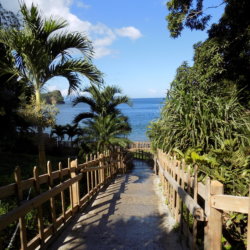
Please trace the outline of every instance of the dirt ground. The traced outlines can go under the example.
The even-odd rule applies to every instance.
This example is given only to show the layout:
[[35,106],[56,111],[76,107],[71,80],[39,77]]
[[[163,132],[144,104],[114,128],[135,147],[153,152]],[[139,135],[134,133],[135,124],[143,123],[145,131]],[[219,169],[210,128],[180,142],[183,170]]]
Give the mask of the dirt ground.
[[179,234],[174,229],[175,221],[171,216],[162,195],[161,188],[158,177],[154,175],[151,167],[144,162],[138,160],[133,162],[135,166],[131,172],[117,177],[115,181],[105,189],[100,192],[96,199],[84,212],[80,213],[64,231],[49,249],[58,249],[62,250],[75,249],[107,250],[122,249],[159,249],[178,250],[182,249],[179,238]]

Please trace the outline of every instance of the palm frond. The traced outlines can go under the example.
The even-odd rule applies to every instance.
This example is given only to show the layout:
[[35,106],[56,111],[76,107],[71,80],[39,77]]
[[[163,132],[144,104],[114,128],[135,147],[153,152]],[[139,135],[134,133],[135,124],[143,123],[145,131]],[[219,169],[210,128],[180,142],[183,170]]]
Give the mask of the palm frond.
[[67,50],[72,49],[76,49],[78,50],[85,56],[89,59],[93,56],[93,48],[92,44],[89,39],[85,36],[79,33],[71,33],[63,32],[65,33],[61,33],[53,35],[49,40],[49,44],[52,54],[53,52],[54,57],[58,57],[58,55],[62,55],[68,52],[67,51]]
[[80,78],[76,74],[81,74],[91,81],[91,82],[100,83],[103,81],[101,75],[102,77],[102,73],[92,64],[88,62],[90,61],[84,60],[78,60],[70,59],[66,61],[58,64],[54,64],[50,65],[49,72],[49,78],[45,79],[48,80],[52,77],[57,76],[62,76],[66,77],[69,81],[70,86],[69,87],[69,92],[78,88],[81,82]]
[[74,123],[76,124],[85,119],[92,118],[94,117],[94,114],[90,112],[83,112],[85,113],[81,113],[77,115],[76,115],[73,121],[73,123]]

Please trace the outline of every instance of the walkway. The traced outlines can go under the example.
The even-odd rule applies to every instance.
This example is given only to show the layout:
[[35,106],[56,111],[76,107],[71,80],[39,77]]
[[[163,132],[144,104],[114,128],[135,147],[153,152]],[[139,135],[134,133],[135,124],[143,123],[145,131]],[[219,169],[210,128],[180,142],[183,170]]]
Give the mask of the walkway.
[[62,250],[75,249],[107,250],[118,249],[162,249],[177,250],[182,249],[178,240],[178,235],[173,229],[174,221],[169,214],[167,207],[161,194],[158,178],[154,175],[152,170],[146,163],[134,160],[135,166],[131,173],[124,175],[118,176],[115,181],[106,189],[101,191],[91,206],[83,213],[78,216],[61,235],[50,249],[58,249]]

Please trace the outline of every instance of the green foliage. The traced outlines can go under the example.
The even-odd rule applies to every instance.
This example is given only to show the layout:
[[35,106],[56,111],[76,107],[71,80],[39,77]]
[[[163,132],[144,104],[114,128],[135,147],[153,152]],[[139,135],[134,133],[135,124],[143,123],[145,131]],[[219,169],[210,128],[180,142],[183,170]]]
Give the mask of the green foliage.
[[55,124],[55,119],[58,112],[58,110],[54,105],[46,104],[44,103],[46,102],[41,102],[40,107],[35,104],[37,102],[36,101],[33,97],[30,102],[28,104],[24,105],[20,108],[18,112],[21,117],[22,117],[28,122],[34,126],[39,127],[45,127],[54,126]]
[[[209,21],[210,16],[206,14],[206,9],[216,8],[222,5],[225,5],[225,11],[217,24],[212,24],[208,31],[209,37],[203,44],[200,43],[203,53],[206,53],[210,57],[209,53],[217,50],[224,62],[222,71],[217,79],[216,84],[220,84],[221,81],[226,80],[229,82],[234,82],[237,88],[241,104],[249,109],[250,105],[250,75],[249,71],[250,65],[249,55],[250,45],[250,23],[249,14],[250,4],[249,0],[228,0],[222,1],[216,5],[212,5],[209,0],[207,2],[209,6],[204,9],[203,4],[204,0],[193,1],[195,0],[169,0],[167,3],[167,7],[169,11],[167,18],[168,26],[171,36],[175,38],[181,35],[182,30],[186,27],[198,30],[204,30]],[[214,61],[208,60],[206,56],[202,55],[203,62],[198,63],[200,64],[206,72],[208,67],[212,70],[221,70],[216,67],[217,60]],[[196,64],[198,61],[195,55]]]
[[83,88],[83,92],[88,94],[90,96],[85,96],[87,95],[77,97],[73,102],[74,106],[80,103],[84,103],[88,105],[90,108],[90,112],[85,112],[81,113],[74,118],[74,123],[78,123],[84,119],[97,117],[100,116],[104,117],[111,114],[118,115],[120,114],[120,109],[119,111],[118,107],[120,104],[124,104],[131,105],[131,102],[127,95],[122,95],[122,90],[116,86],[102,86],[96,87],[98,86],[91,85],[91,86],[84,89]]
[[121,104],[126,104],[131,105],[131,101],[126,95],[122,95],[121,89],[115,86],[96,86],[92,85],[89,87],[82,90],[88,94],[88,96],[80,96],[75,99],[73,103],[76,105],[80,103],[84,103],[88,104],[90,108],[90,112],[84,112],[77,115],[74,120],[74,123],[78,123],[83,120],[84,126],[83,124],[82,134],[77,140],[78,143],[81,143],[82,147],[81,154],[85,152],[102,152],[105,150],[113,150],[115,146],[126,147],[130,141],[125,137],[130,133],[131,129],[126,116],[123,116],[118,106]]
[[[55,76],[62,76],[68,79],[69,83],[69,91],[75,90],[80,86],[81,82],[78,73],[83,75],[93,82],[102,82],[101,74],[90,61],[91,56],[93,53],[91,42],[84,36],[79,33],[57,32],[68,25],[64,20],[50,18],[48,19],[43,18],[40,14],[37,7],[36,8],[33,4],[29,10],[24,3],[21,7],[21,11],[24,23],[24,28],[19,30],[12,28],[5,30],[0,30],[0,41],[11,49],[12,53],[10,54],[18,67],[10,67],[5,64],[2,65],[3,71],[11,73],[25,79],[27,83],[31,83],[39,93],[41,89],[48,80]],[[80,59],[74,59],[68,49],[70,48],[75,48],[85,57]]]
[[[250,119],[249,115],[250,93],[250,76],[249,72],[250,64],[249,58],[250,44],[250,35],[249,31],[250,25],[249,12],[250,4],[248,0],[239,1],[235,0],[228,0],[220,2],[225,5],[225,12],[218,23],[212,25],[208,31],[209,37],[205,42],[194,45],[195,52],[194,57],[194,64],[191,68],[185,63],[178,68],[176,76],[167,95],[165,105],[162,110],[160,118],[150,124],[148,133],[154,149],[159,148],[171,154],[177,154],[179,158],[184,158],[188,164],[199,166],[199,181],[208,176],[223,183],[225,193],[234,195],[247,196],[250,179]],[[169,0],[167,4],[169,14],[167,18],[170,32],[172,37],[179,37],[184,27],[203,30],[210,17],[204,13],[203,0]],[[245,215],[228,215],[228,224],[223,226],[227,233],[227,238],[223,243],[224,248],[244,249],[243,243],[245,239],[246,231]],[[228,238],[232,240],[229,245]]]
[[153,147],[163,148],[165,152],[170,152],[174,149],[178,149],[185,153],[190,148],[200,148],[203,153],[207,153],[212,149],[219,149],[226,140],[232,140],[237,139],[238,143],[244,146],[249,145],[250,131],[249,118],[244,107],[241,106],[237,98],[237,92],[232,89],[230,91],[225,88],[210,87],[206,87],[209,80],[206,78],[205,80],[197,74],[195,67],[191,68],[184,64],[178,69],[176,77],[172,84],[167,96],[166,103],[162,110],[160,119],[152,123],[148,134],[152,141]]
[[59,141],[62,141],[64,138],[65,133],[66,135],[66,127],[62,125],[57,125],[55,124],[52,128],[51,132],[51,136],[54,136],[52,135],[56,134]]
[[68,139],[70,139],[72,143],[72,141],[73,137],[79,135],[83,134],[82,133],[81,127],[80,129],[77,124],[73,125],[67,124],[65,127],[65,134],[69,135],[68,136]]
[[[13,77],[11,74],[2,72],[0,68],[0,122],[1,126],[0,135],[1,139],[0,146],[3,149],[11,147],[16,142],[17,134],[17,127],[20,131],[28,128],[30,124],[26,122],[19,116],[18,111],[19,108],[23,102],[25,103],[30,95],[30,88],[20,81],[17,82],[17,77]],[[15,14],[2,8],[0,3],[0,28],[5,29],[12,27],[18,29],[20,28],[19,20]],[[9,50],[8,46],[0,43],[0,65],[5,64],[12,66],[14,66],[14,62],[8,52]]]
[[[192,0],[169,0],[167,3],[167,7],[169,11],[169,13],[166,19],[167,19],[168,23],[168,28],[170,32],[172,37],[179,37],[184,27],[185,26],[191,28],[189,29],[193,29],[204,30],[206,27],[206,25],[210,19],[210,15],[207,15],[203,13],[203,0],[194,1]],[[196,6],[194,5],[196,2]]]
[[247,243],[247,221],[248,217],[246,214],[242,214],[230,212],[231,213],[225,213],[224,216],[225,223],[224,225],[224,229],[227,233],[228,234],[230,239],[230,244],[228,240],[223,237],[223,241],[222,241],[224,249],[246,249]]
[[[0,29],[0,43],[4,44],[8,49],[8,54],[12,61],[12,64],[9,64],[4,61],[0,64],[1,69],[0,74],[7,74],[17,78],[28,86],[31,86],[35,97],[35,106],[38,114],[36,122],[36,115],[28,108],[30,114],[38,129],[38,133],[39,167],[45,171],[46,162],[45,155],[45,147],[42,133],[44,127],[53,123],[50,116],[51,112],[48,107],[44,108],[41,103],[41,91],[47,81],[54,77],[59,76],[66,78],[69,84],[69,93],[75,90],[78,90],[81,85],[82,81],[80,76],[86,77],[90,81],[94,83],[99,84],[103,82],[102,75],[100,71],[94,66],[91,60],[93,53],[93,48],[91,43],[87,37],[78,32],[72,33],[62,29],[68,26],[65,20],[53,18],[44,18],[39,12],[38,8],[32,4],[30,9],[21,1],[21,12],[23,20],[23,26],[21,30],[14,27],[9,27],[6,29]],[[80,53],[80,57],[75,57],[73,51]],[[47,117],[41,117],[44,113]],[[47,125],[48,118],[50,120]]]
[[106,150],[114,150],[115,146],[125,147],[131,142],[124,136],[130,133],[131,129],[126,117],[119,115],[120,116],[114,115],[108,115],[104,117],[99,116],[85,122],[85,125],[83,129],[83,134],[82,139],[84,146],[87,145],[91,151],[98,152],[102,152]]
[[240,101],[243,105],[249,109],[250,105],[250,70],[249,72],[250,64],[249,56],[250,46],[250,21],[249,17],[250,1],[246,0],[228,0],[224,2],[226,3],[225,11],[223,15],[218,23],[212,25],[208,32],[210,41],[212,39],[217,41],[221,49],[222,54],[225,62],[225,70],[222,76],[224,78],[235,83],[239,92]]
[[184,153],[179,150],[172,150],[176,153],[182,158],[184,158],[187,164],[191,164],[192,165],[196,164],[199,166],[200,178],[203,179],[206,175],[221,182],[224,184],[224,192],[232,195],[247,196],[249,191],[250,175],[250,158],[249,153],[250,149],[238,144],[236,139],[234,140],[226,140],[220,149],[211,150],[206,154],[201,154],[201,149],[196,148],[190,148]]

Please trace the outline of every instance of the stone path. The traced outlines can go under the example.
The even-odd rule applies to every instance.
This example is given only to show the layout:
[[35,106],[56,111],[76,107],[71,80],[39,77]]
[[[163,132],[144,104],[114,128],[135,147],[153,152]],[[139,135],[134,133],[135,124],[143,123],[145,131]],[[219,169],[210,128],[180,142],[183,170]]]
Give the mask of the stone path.
[[84,213],[79,214],[64,231],[54,244],[49,249],[58,249],[62,250],[75,249],[107,250],[118,249],[161,249],[178,250],[182,248],[179,242],[179,238],[178,233],[173,230],[174,220],[170,215],[161,193],[158,177],[154,175],[152,170],[146,163],[139,161],[134,161],[135,165],[134,169],[129,174],[118,176],[114,182],[105,190],[101,191],[94,202],[86,209]]

